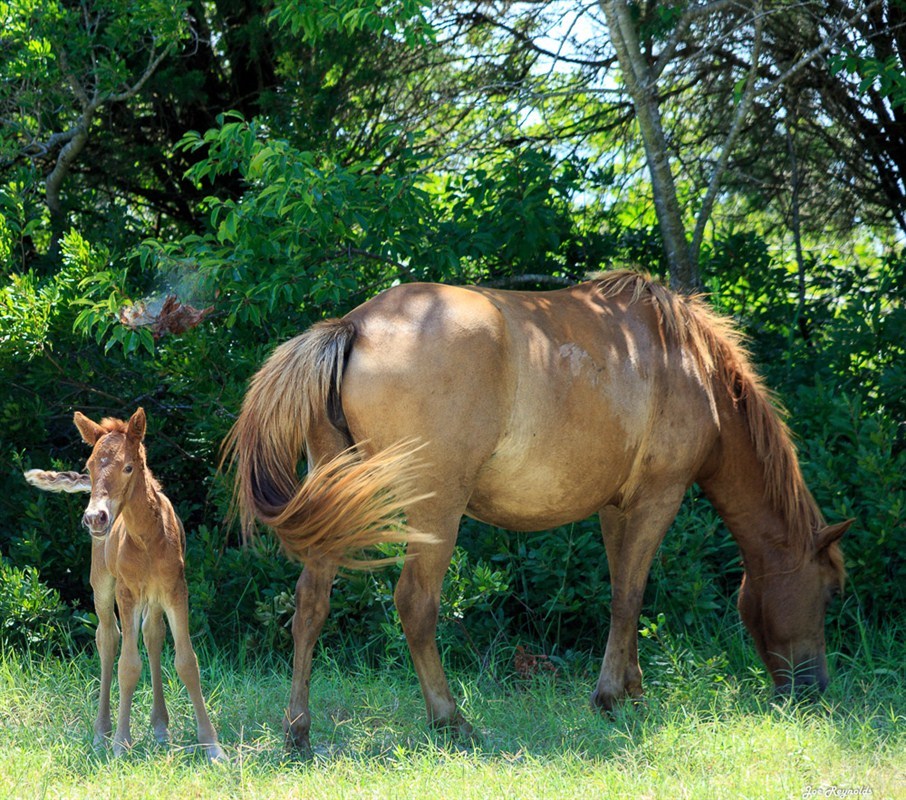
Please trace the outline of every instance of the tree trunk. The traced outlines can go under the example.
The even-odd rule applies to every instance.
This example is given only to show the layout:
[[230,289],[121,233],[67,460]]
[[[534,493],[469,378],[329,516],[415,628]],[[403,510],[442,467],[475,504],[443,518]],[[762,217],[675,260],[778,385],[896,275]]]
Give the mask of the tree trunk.
[[51,223],[51,240],[48,254],[52,263],[56,262],[60,255],[61,242],[66,233],[68,219],[63,207],[61,196],[62,185],[71,167],[87,144],[89,129],[97,106],[92,102],[84,110],[71,138],[61,149],[54,167],[45,180],[45,195]]
[[654,75],[642,53],[626,0],[600,0],[623,75],[636,113],[651,178],[655,207],[669,271],[671,288],[682,290],[697,290],[702,286],[697,263],[692,258],[668,156],[668,149],[661,119]]

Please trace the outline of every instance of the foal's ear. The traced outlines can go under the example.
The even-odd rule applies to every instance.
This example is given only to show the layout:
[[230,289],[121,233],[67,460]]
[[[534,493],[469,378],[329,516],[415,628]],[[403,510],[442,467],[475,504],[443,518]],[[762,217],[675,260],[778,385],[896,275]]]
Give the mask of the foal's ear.
[[126,433],[127,437],[140,442],[144,439],[146,431],[146,416],[142,407],[139,407],[129,420]]
[[839,540],[855,520],[849,519],[833,525],[826,526],[818,531],[816,537],[816,552],[820,552]]
[[98,424],[94,422],[80,412],[76,411],[73,418],[74,423],[86,444],[93,447],[100,438],[105,434],[105,430]]

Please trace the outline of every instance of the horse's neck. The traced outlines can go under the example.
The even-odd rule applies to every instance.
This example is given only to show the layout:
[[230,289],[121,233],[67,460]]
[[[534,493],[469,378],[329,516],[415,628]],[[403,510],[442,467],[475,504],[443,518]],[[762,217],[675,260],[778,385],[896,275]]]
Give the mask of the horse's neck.
[[146,468],[137,477],[133,491],[122,510],[122,514],[128,534],[134,539],[141,541],[146,541],[160,534],[160,522],[161,518],[160,499],[155,487],[154,480]]
[[722,419],[719,453],[713,472],[698,482],[706,495],[726,524],[748,562],[763,555],[765,551],[786,540],[786,522],[781,513],[770,506],[765,495],[764,468],[757,456],[743,420],[737,414]]

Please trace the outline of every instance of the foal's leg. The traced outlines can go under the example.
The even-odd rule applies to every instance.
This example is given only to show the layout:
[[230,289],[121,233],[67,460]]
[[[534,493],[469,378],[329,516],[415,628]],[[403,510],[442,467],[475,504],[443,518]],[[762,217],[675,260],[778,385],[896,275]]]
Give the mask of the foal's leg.
[[142,624],[142,630],[145,647],[148,654],[152,685],[153,697],[153,705],[151,715],[151,723],[155,738],[159,743],[164,744],[169,741],[168,727],[169,719],[164,696],[162,680],[161,656],[165,635],[165,629],[162,610],[159,605],[153,604],[146,609]]
[[93,539],[90,581],[94,595],[95,612],[98,618],[98,625],[95,638],[100,660],[101,672],[98,712],[94,726],[94,745],[99,746],[109,737],[112,731],[110,699],[113,669],[120,638],[120,634],[114,610],[115,602],[115,579],[106,568],[105,557],[105,540]]
[[216,733],[207,713],[200,685],[200,674],[197,659],[190,639],[188,620],[188,591],[183,581],[170,598],[165,609],[173,637],[175,650],[175,664],[178,675],[186,687],[193,705],[197,724],[198,739],[209,759],[215,761],[227,758],[218,742]]
[[449,565],[457,536],[461,513],[447,514],[439,524],[436,518],[428,518],[421,505],[409,515],[409,522],[414,529],[436,534],[441,541],[433,544],[409,543],[407,557],[394,597],[424,697],[429,723],[437,727],[446,727],[463,736],[470,736],[472,728],[459,711],[450,691],[437,648],[436,635],[442,582]]
[[335,564],[309,558],[297,582],[295,592],[295,611],[292,622],[294,649],[292,684],[289,705],[284,723],[287,747],[310,751],[310,735],[311,718],[309,704],[309,696],[313,649],[329,613],[331,588],[337,569]]
[[612,584],[611,624],[605,653],[599,678],[591,699],[594,705],[610,711],[624,696],[638,697],[642,695],[641,672],[638,662],[638,621],[651,563],[666,531],[675,517],[686,487],[672,487],[659,494],[646,492],[635,501],[631,509],[623,511],[610,507],[600,513]]
[[140,624],[140,608],[129,591],[117,589],[117,602],[122,630],[122,646],[118,666],[118,679],[120,696],[117,726],[114,736],[114,754],[118,756],[122,755],[132,746],[132,740],[130,727],[132,703],[135,689],[140,678],[142,666],[138,648],[138,631]]

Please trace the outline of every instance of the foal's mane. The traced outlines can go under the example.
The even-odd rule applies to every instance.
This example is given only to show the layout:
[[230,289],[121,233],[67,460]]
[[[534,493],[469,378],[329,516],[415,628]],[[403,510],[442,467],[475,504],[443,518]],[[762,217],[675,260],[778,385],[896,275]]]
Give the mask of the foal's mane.
[[[102,419],[99,425],[106,434],[114,433],[126,435],[128,428],[128,422],[115,418],[107,417]],[[162,488],[159,482],[150,469],[147,464],[146,453],[144,443],[139,443],[139,451],[141,455],[141,464],[143,468],[148,482],[155,491],[162,492]]]
[[115,418],[107,417],[102,419],[99,425],[106,433],[119,433],[126,434],[128,427],[128,423],[122,420]]
[[826,524],[802,476],[795,446],[785,421],[786,413],[753,366],[741,334],[728,319],[711,310],[700,295],[687,296],[676,294],[643,273],[627,270],[617,270],[590,275],[605,298],[631,292],[631,304],[642,300],[653,306],[666,333],[686,348],[696,361],[703,375],[709,375],[716,386],[725,388],[735,406],[745,417],[756,456],[763,468],[766,501],[787,521],[788,544],[804,554],[813,541],[814,533]]

